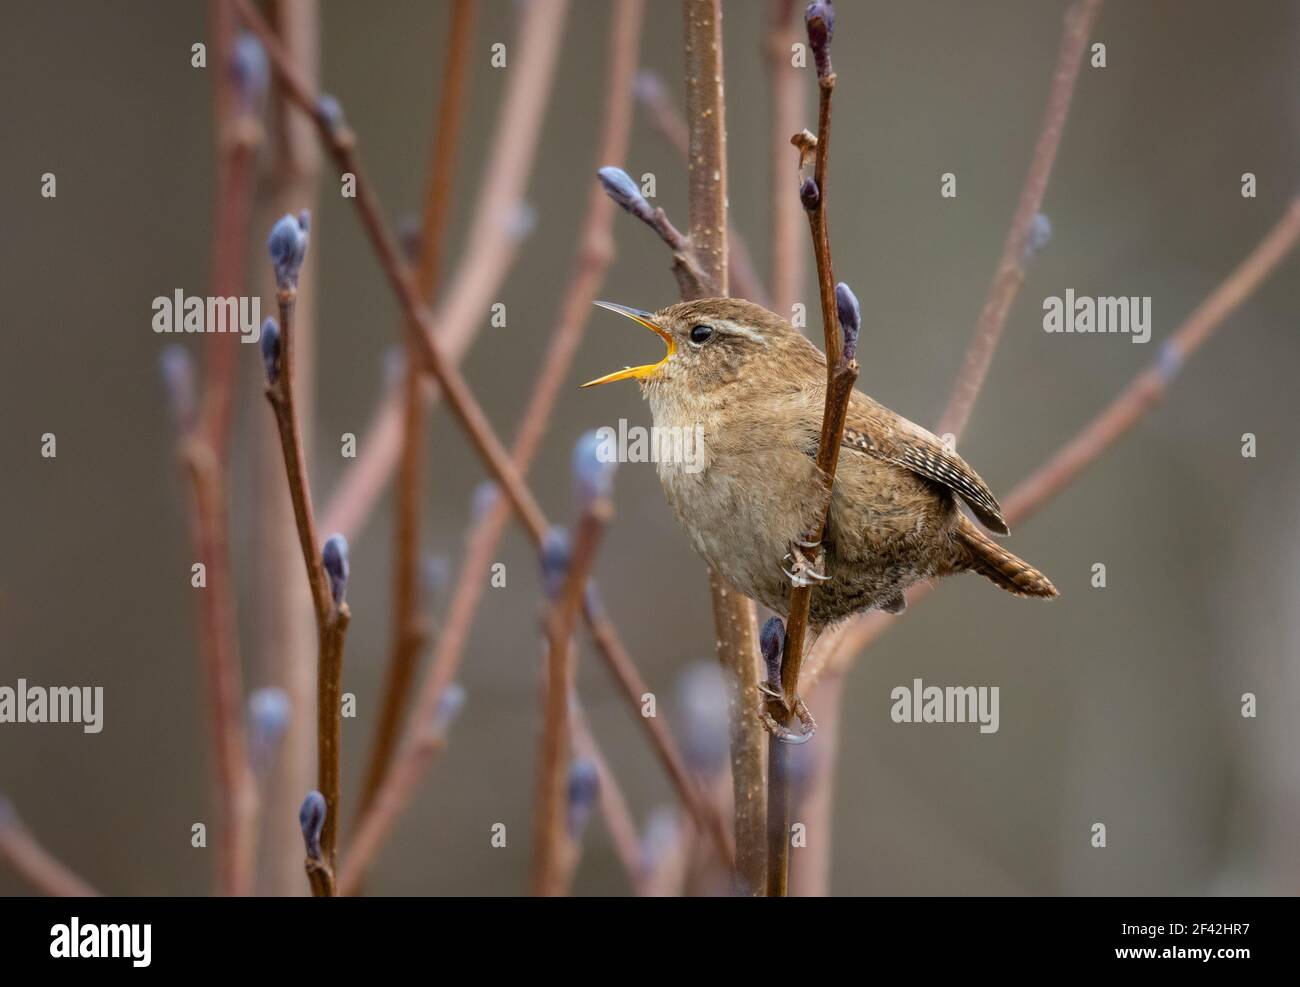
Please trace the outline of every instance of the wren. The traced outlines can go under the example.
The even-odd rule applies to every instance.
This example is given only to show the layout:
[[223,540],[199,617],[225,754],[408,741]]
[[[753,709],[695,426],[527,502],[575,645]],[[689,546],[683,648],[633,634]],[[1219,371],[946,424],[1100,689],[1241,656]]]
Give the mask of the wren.
[[[754,303],[727,297],[677,303],[653,314],[601,301],[596,304],[625,316],[658,334],[667,344],[667,355],[657,364],[628,368],[587,383],[587,387],[623,379],[637,379],[657,427],[703,428],[703,441],[690,469],[661,457],[657,470],[667,498],[696,551],[735,588],[782,615],[787,614],[792,583],[791,552],[807,542],[825,498],[825,478],[815,466],[827,378],[823,353],[784,319]],[[811,603],[810,630],[815,635],[835,622],[871,608],[898,614],[906,607],[904,591],[915,582],[972,571],[1016,596],[1052,598],[1058,593],[1046,576],[999,545],[963,514],[959,500],[985,528],[1002,535],[1009,533],[999,505],[978,473],[931,433],[856,390],[852,394],[821,550],[810,576],[817,580]]]

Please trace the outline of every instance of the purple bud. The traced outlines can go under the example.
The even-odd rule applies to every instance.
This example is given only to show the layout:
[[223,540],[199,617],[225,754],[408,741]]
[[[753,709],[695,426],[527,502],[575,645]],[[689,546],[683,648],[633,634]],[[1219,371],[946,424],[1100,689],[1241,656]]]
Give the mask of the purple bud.
[[764,624],[760,633],[760,647],[766,668],[767,682],[773,685],[780,682],[785,634],[785,624],[779,616],[772,616]]
[[831,73],[830,47],[834,28],[834,10],[832,0],[814,0],[805,10],[805,22],[810,45],[813,52],[819,79],[824,78]]
[[1171,339],[1165,341],[1161,346],[1155,362],[1155,371],[1161,381],[1167,385],[1177,376],[1182,367],[1184,357],[1182,349]]
[[328,128],[332,133],[336,133],[345,126],[344,114],[340,104],[336,98],[328,94],[321,94],[317,100],[315,111],[317,116]]
[[406,214],[399,218],[397,225],[397,237],[408,263],[415,263],[419,258],[422,247],[422,228],[420,218],[411,214]]
[[197,404],[193,362],[187,350],[179,344],[170,344],[162,350],[159,359],[160,370],[169,403],[177,428],[186,432],[194,422]]
[[585,589],[584,604],[586,611],[591,615],[592,619],[600,619],[605,616],[604,603],[596,583],[589,581]]
[[277,743],[287,727],[290,713],[290,703],[288,694],[284,689],[276,687],[264,687],[251,693],[248,701],[250,721],[254,735],[266,738]]
[[681,835],[681,829],[676,812],[669,808],[661,806],[653,810],[646,823],[642,834],[640,850],[641,864],[645,873],[655,873],[663,861],[679,843]]
[[560,527],[551,527],[544,536],[540,555],[544,589],[548,596],[553,598],[559,595],[568,573],[571,549],[567,531]]
[[321,856],[320,839],[327,813],[327,805],[324,797],[318,790],[313,790],[308,793],[300,808],[299,819],[307,856],[314,860],[319,860]]
[[234,46],[231,58],[230,69],[244,111],[256,114],[261,113],[269,83],[270,76],[266,53],[256,36],[246,32],[240,35]]
[[847,283],[839,282],[835,289],[837,312],[843,336],[844,359],[854,360],[859,337],[861,320],[860,304]]
[[660,103],[664,99],[665,89],[661,77],[655,72],[651,70],[641,70],[636,75],[634,81],[634,93],[637,99],[644,104],[653,105]]
[[463,708],[467,697],[465,689],[458,683],[453,682],[446,686],[439,697],[436,707],[432,725],[434,732],[439,736],[445,735]]
[[811,177],[806,177],[801,184],[799,194],[801,203],[806,211],[812,211],[816,209],[820,201],[820,192],[819,187],[815,179]]
[[568,805],[568,828],[570,837],[576,840],[580,838],[590,818],[600,791],[599,771],[594,761],[588,758],[581,757],[575,759],[570,766],[567,791]]
[[535,229],[537,221],[537,212],[531,204],[525,201],[518,201],[505,217],[505,230],[510,237],[519,240],[526,238]]
[[283,688],[268,687],[256,690],[250,694],[248,701],[249,725],[249,756],[256,774],[262,774],[268,765],[288,726],[291,705],[288,694]]
[[648,221],[653,217],[654,211],[632,178],[622,169],[610,165],[598,170],[597,174],[608,196],[623,209],[644,221]]
[[342,534],[334,534],[325,543],[322,553],[323,566],[328,577],[332,596],[336,606],[340,606],[343,602],[346,592],[349,572],[348,543]]
[[727,686],[717,661],[691,663],[679,676],[675,685],[675,721],[680,729],[682,753],[689,767],[700,776],[712,776],[726,764],[729,747],[729,731]]
[[450,581],[451,571],[451,565],[448,556],[444,553],[426,556],[422,562],[421,576],[424,592],[430,596],[438,596]]
[[268,384],[275,385],[279,375],[281,355],[281,344],[279,328],[275,318],[267,318],[262,324],[260,339],[260,348]]
[[496,505],[499,494],[499,489],[493,481],[483,481],[476,486],[472,496],[471,507],[471,519],[474,524],[480,523]]
[[612,495],[613,478],[616,468],[616,462],[609,448],[609,443],[603,439],[600,430],[591,430],[582,435],[575,446],[572,458],[572,468],[576,497],[581,509],[586,509],[595,501],[609,499]]
[[1036,257],[1050,242],[1052,231],[1050,219],[1044,213],[1037,213],[1034,217],[1028,232],[1023,253],[1022,262],[1026,263]]
[[268,239],[268,249],[275,270],[277,285],[281,288],[295,287],[308,244],[309,215],[305,210],[297,217],[287,214],[275,223]]

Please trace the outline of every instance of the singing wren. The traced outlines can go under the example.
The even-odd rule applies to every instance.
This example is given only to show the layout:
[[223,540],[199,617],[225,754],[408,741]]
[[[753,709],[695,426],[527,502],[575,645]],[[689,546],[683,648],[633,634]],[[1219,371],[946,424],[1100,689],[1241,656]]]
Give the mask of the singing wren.
[[[601,301],[597,303],[657,333],[668,347],[659,363],[623,369],[582,385],[587,387],[624,379],[637,379],[657,428],[676,427],[691,435],[701,425],[703,440],[690,465],[659,457],[658,473],[669,502],[696,551],[731,585],[780,614],[787,614],[791,588],[791,546],[816,547],[809,540],[825,497],[825,479],[815,465],[827,383],[824,354],[780,316],[741,299],[712,298],[675,304],[653,314]],[[962,572],[976,572],[1008,592],[1025,597],[1056,597],[1057,590],[1044,574],[1001,547],[963,514],[959,500],[987,530],[1008,534],[1000,507],[979,474],[931,433],[856,390],[852,393],[811,602],[811,633],[869,608],[899,614],[905,607],[904,591],[915,582]]]

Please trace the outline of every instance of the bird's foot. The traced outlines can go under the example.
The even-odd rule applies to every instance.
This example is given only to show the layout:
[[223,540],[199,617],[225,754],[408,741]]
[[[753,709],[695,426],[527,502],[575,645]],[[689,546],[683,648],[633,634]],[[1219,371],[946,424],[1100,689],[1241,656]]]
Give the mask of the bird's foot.
[[[815,720],[800,696],[796,693],[792,709],[801,724],[803,733],[796,733],[776,720],[768,710],[766,699],[760,702],[758,713],[760,721],[770,734],[779,742],[797,745],[803,744],[812,739],[817,727]],[[774,687],[766,683],[761,683],[758,690],[766,696],[784,703],[784,696],[779,687]]]
[[825,555],[820,541],[806,541],[796,540],[791,547],[791,551],[781,560],[790,562],[790,569],[782,565],[782,570],[790,580],[792,587],[801,588],[828,581],[831,577],[825,573]]

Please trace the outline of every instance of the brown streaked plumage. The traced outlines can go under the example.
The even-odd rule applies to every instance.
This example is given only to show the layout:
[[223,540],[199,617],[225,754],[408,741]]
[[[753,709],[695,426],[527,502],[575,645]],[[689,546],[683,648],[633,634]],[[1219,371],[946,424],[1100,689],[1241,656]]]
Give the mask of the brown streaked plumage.
[[[660,462],[658,470],[666,495],[695,549],[734,586],[780,614],[787,613],[791,583],[785,570],[791,543],[808,538],[825,483],[815,465],[826,382],[824,355],[785,320],[755,304],[738,299],[716,298],[676,304],[652,314],[605,305],[656,331],[668,344],[668,355],[658,364],[624,370],[591,383],[637,378],[657,427],[703,428],[702,470],[683,463]],[[826,580],[813,592],[810,623],[814,632],[857,612],[873,608],[898,613],[905,607],[903,592],[915,582],[967,571],[981,574],[1008,592],[1021,596],[1054,597],[1058,591],[1044,575],[998,545],[960,512],[958,499],[992,532],[1009,533],[998,503],[976,471],[932,434],[857,391],[852,394],[824,542]]]

